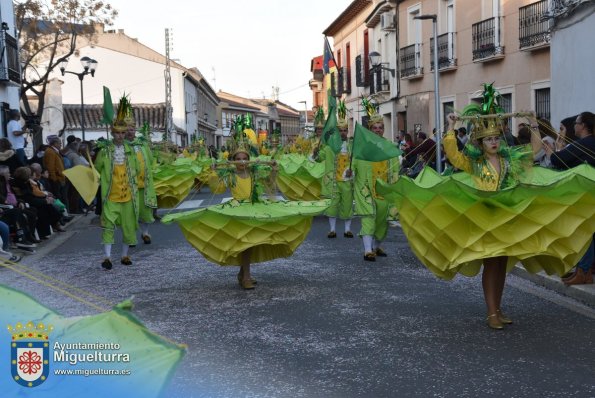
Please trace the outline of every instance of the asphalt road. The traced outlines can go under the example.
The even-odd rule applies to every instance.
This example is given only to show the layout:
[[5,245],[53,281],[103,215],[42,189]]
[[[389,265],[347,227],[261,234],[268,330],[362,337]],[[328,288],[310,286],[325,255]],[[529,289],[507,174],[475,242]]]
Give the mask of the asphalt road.
[[[595,397],[595,310],[512,275],[507,280],[503,308],[516,323],[502,331],[492,331],[485,324],[485,313],[480,278],[459,277],[452,281],[439,281],[414,257],[400,228],[390,228],[386,246],[389,256],[374,263],[364,262],[360,238],[344,239],[340,221],[337,240],[326,239],[327,221],[318,216],[306,241],[300,246],[293,257],[253,266],[253,274],[259,282],[255,291],[243,291],[237,285],[235,267],[222,267],[209,263],[187,243],[176,225],[152,227],[154,243],[133,248],[131,268],[116,264],[111,272],[101,270],[100,229],[93,225],[70,226],[76,233],[42,259],[29,258],[28,266],[116,303],[133,296],[134,312],[151,330],[188,345],[188,352],[169,384],[166,397],[509,397]],[[94,313],[90,308],[6,270],[0,270],[2,283],[24,290],[66,316]],[[221,201],[206,194],[198,194],[190,205]],[[114,258],[118,258],[120,248],[114,247]]]

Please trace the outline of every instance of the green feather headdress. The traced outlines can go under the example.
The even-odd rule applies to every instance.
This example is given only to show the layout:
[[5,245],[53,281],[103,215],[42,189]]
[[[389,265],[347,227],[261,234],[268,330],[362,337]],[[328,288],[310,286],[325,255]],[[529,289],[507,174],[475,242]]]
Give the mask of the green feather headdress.
[[118,132],[126,132],[130,126],[134,127],[135,124],[132,106],[126,94],[124,94],[121,98],[119,102],[112,130]]
[[365,112],[367,113],[369,119],[368,124],[368,126],[372,126],[371,125],[376,123],[383,122],[383,118],[382,115],[378,114],[377,111],[377,106],[368,99],[366,98],[362,95],[362,97],[361,102]]
[[[493,84],[483,83],[484,90],[482,96],[482,103],[480,104],[473,103],[468,105],[462,110],[461,115],[466,116],[494,115],[504,113],[504,112],[499,103],[501,96],[499,92],[494,89]],[[500,135],[502,132],[500,128],[498,119],[495,115],[493,118],[478,118],[472,122],[474,127],[473,134],[473,139],[477,140],[486,137],[496,135]]]
[[325,117],[323,108],[320,106],[319,106],[314,116],[314,123],[315,127],[323,127],[325,123]]
[[347,109],[344,101],[339,101],[337,107],[337,113],[338,117],[337,126],[340,129],[344,129],[348,128],[348,124],[346,119],[347,113]]

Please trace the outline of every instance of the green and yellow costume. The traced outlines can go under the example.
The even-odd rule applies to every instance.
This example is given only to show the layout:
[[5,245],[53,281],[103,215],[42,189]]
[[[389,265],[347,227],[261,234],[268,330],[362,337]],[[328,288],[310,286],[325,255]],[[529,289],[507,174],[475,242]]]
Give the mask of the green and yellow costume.
[[153,179],[153,158],[151,149],[147,140],[143,137],[138,137],[130,143],[135,153],[138,165],[137,184],[138,194],[139,222],[150,223],[154,222],[153,209],[157,208],[157,199]]
[[[562,172],[537,167],[529,168],[533,160],[533,152],[524,147],[508,147],[502,143],[497,155],[500,163],[500,172],[485,158],[480,150],[468,143],[464,153],[457,150],[455,131],[449,131],[444,138],[444,150],[450,162],[464,172],[442,177],[432,169],[427,167],[413,180],[403,175],[395,184],[380,184],[377,191],[398,206],[401,224],[412,249],[425,266],[440,278],[451,279],[459,273],[466,276],[474,276],[479,272],[484,259],[506,256],[508,272],[520,261],[531,274],[543,270],[547,273],[562,275],[575,265],[589,247],[595,227],[595,169],[587,164]],[[496,118],[487,117],[488,122],[476,120],[473,138],[478,139],[498,134]],[[495,113],[493,107],[487,107],[488,115]]]
[[123,242],[129,245],[135,245],[137,241],[136,233],[138,226],[138,213],[139,207],[138,200],[137,179],[138,165],[136,156],[131,146],[125,142],[121,145],[116,146],[112,141],[104,141],[95,162],[95,168],[100,173],[102,206],[101,223],[103,229],[102,240],[103,244],[113,244],[115,227],[120,226],[123,233]]

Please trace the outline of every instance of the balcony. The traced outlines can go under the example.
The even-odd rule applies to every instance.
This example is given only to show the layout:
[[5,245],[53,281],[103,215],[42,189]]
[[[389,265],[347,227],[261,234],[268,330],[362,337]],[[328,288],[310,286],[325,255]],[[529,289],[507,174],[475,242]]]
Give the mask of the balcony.
[[386,93],[390,92],[390,71],[382,68],[388,68],[389,64],[387,63],[380,63],[377,67],[373,67],[369,72],[370,80],[370,94],[375,94]]
[[549,46],[551,35],[552,19],[548,18],[548,0],[542,0],[532,4],[519,8],[519,36],[520,44],[519,48],[522,50],[532,50]]
[[351,92],[351,69],[347,67],[341,67],[339,70],[339,79],[338,83],[339,89],[339,94],[350,94]]
[[492,60],[499,59],[504,57],[504,48],[501,44],[501,36],[500,32],[501,28],[501,17],[493,17],[472,25],[472,34],[473,62],[484,62]]
[[[455,50],[455,44],[456,32],[450,32],[438,36],[438,64],[439,70],[446,70],[455,69],[457,65],[457,62]],[[431,70],[434,71],[434,40],[432,37],[430,41],[431,61]]]
[[18,47],[16,39],[9,34],[6,30],[0,30],[0,48],[2,51],[0,65],[0,81],[4,81],[11,85],[20,86],[21,82],[19,59]]
[[412,78],[421,77],[423,74],[423,68],[421,65],[421,49],[422,45],[418,43],[400,49],[401,56],[400,59],[400,63],[402,67],[400,71],[400,78]]

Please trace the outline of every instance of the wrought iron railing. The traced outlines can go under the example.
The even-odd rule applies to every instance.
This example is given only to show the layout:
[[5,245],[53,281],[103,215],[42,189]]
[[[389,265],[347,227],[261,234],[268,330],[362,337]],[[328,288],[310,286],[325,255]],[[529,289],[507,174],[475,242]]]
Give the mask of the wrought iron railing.
[[377,67],[373,67],[370,71],[370,94],[373,94],[382,92],[386,92],[390,91],[390,82],[389,78],[390,71],[386,69],[389,64],[387,63],[380,63]]
[[552,19],[548,18],[548,0],[542,0],[519,8],[519,33],[520,49],[546,44],[550,43],[551,35]]
[[[438,65],[439,69],[442,69],[456,66],[457,63],[455,49],[455,42],[456,32],[450,32],[438,36]],[[431,61],[431,70],[434,70],[434,40],[432,37],[430,41]]]
[[401,56],[400,59],[401,66],[400,75],[401,78],[419,75],[423,74],[423,69],[421,65],[421,44],[417,43],[400,49]]
[[504,54],[504,48],[501,44],[501,17],[493,17],[472,25],[472,29],[473,61],[492,57]]

